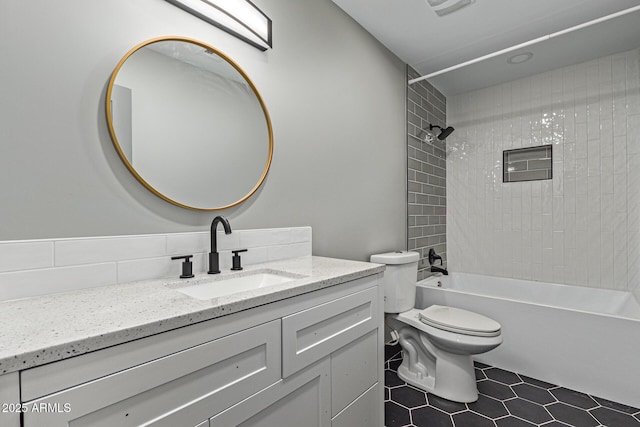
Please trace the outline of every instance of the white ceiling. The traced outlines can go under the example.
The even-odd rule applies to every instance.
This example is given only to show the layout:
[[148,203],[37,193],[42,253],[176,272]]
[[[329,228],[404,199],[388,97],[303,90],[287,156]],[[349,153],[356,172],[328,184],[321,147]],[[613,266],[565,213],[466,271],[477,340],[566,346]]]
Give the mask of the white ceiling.
[[[438,16],[426,0],[332,0],[396,55],[423,75],[431,73],[599,18],[640,5],[640,0],[478,0],[448,15]],[[458,94],[615,53],[640,47],[640,10],[629,14],[582,29],[429,79],[431,83],[447,96]],[[505,60],[520,52],[533,52],[533,58],[523,64],[511,65]]]

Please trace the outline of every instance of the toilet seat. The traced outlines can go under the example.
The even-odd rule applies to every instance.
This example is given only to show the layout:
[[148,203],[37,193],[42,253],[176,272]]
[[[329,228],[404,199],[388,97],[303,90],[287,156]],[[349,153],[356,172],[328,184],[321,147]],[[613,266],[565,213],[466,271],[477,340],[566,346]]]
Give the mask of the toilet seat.
[[482,337],[494,337],[500,335],[501,331],[501,325],[497,322],[485,316],[469,311],[461,309],[436,305],[433,305],[423,310],[419,311],[418,317],[421,322],[432,327],[442,330],[467,335]]

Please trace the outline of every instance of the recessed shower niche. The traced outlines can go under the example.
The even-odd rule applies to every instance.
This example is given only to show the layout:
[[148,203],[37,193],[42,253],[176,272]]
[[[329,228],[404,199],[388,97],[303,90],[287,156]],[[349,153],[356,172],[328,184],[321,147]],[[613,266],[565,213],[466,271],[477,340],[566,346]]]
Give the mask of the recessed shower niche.
[[516,182],[552,179],[552,145],[542,145],[544,146],[521,148],[522,149],[506,150],[503,153],[503,182]]

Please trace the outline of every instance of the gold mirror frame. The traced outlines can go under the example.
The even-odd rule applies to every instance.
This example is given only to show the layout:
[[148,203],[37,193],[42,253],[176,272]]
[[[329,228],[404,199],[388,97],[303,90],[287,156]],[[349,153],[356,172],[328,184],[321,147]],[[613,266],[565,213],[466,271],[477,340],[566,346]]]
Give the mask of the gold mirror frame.
[[[118,63],[111,76],[107,89],[105,106],[108,128],[114,146],[119,156],[129,170],[141,184],[158,197],[170,203],[183,208],[199,211],[215,211],[230,208],[244,202],[256,192],[264,182],[270,168],[273,154],[273,134],[272,125],[269,113],[261,95],[253,82],[238,64],[220,50],[198,40],[186,37],[176,36],[161,36],[142,42],[130,49]],[[211,208],[205,208],[183,204],[161,193],[142,177],[128,159],[120,144],[116,135],[111,107],[111,100],[115,81],[119,71],[129,57],[142,48],[161,41],[180,41],[195,44],[218,55],[228,63],[243,77],[254,93],[263,111],[268,133],[268,154],[265,167],[257,183],[247,194],[235,202],[222,206]]]

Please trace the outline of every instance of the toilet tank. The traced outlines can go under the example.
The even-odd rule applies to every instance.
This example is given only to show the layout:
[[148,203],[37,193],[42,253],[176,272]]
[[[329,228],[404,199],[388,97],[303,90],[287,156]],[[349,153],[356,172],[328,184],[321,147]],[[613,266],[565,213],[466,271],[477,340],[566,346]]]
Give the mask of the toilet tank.
[[383,277],[384,301],[384,311],[388,313],[398,313],[406,311],[413,308],[415,304],[416,287],[418,263],[420,257],[420,253],[414,252],[399,251],[373,255],[369,258],[372,263],[386,264],[386,269]]

